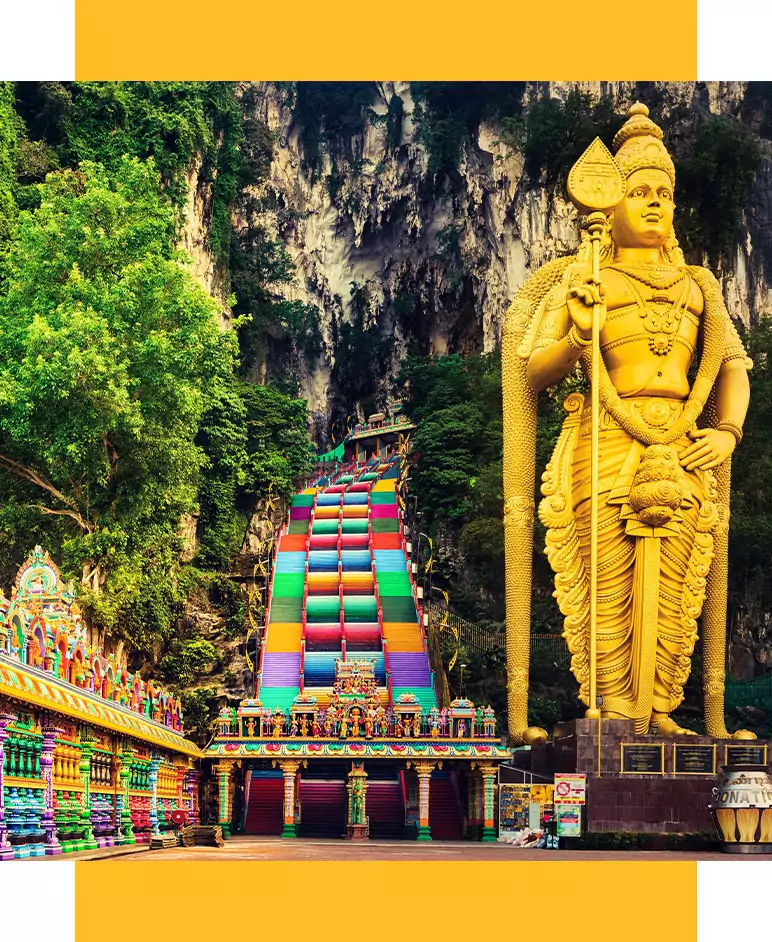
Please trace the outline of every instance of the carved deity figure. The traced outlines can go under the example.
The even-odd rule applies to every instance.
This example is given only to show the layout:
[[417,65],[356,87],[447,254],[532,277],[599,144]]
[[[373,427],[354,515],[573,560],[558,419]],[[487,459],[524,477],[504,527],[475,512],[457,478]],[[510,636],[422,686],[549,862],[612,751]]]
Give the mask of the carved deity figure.
[[[608,718],[634,720],[636,732],[684,733],[670,715],[682,703],[701,616],[706,725],[709,735],[726,736],[723,707],[730,458],[740,440],[749,400],[748,358],[710,270],[685,264],[673,230],[675,171],[660,129],[638,103],[614,139],[614,159],[624,181],[624,195],[605,219],[600,248],[600,279],[592,276],[590,239],[585,239],[577,254],[546,264],[524,284],[506,317],[503,346],[505,430],[504,481],[507,570],[507,642],[510,732],[517,741],[537,740],[543,732],[527,726],[528,651],[537,393],[555,386],[579,366],[587,379],[599,385],[598,467],[591,463],[591,396],[574,392],[564,401],[567,417],[543,481],[539,516],[546,529],[546,553],[555,575],[556,594],[581,700]],[[594,474],[597,478],[596,704],[589,704],[591,491]],[[599,376],[591,377],[592,317],[598,316],[600,345]]]

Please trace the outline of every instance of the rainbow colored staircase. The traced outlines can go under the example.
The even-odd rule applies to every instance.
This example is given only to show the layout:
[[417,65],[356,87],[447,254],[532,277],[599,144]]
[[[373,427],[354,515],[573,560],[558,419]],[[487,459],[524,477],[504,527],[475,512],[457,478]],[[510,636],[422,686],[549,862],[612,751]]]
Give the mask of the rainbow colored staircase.
[[289,518],[279,537],[269,598],[266,629],[262,645],[257,695],[266,708],[288,710],[300,692],[315,696],[320,707],[329,705],[337,660],[365,658],[375,662],[375,675],[382,706],[391,706],[403,692],[415,694],[425,712],[438,705],[425,637],[416,604],[416,588],[412,579],[396,491],[398,467],[395,459],[384,464],[376,460],[366,465],[350,465],[334,479],[305,489],[292,498]]

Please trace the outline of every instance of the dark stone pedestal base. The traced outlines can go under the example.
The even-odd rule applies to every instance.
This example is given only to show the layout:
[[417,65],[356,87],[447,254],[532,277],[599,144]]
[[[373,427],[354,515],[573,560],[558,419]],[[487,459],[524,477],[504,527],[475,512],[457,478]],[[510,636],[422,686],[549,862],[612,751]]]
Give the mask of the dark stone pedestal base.
[[[581,719],[561,725],[563,735],[543,746],[533,747],[530,754],[530,770],[549,779],[557,772],[578,772],[587,774],[587,802],[585,810],[585,829],[591,832],[627,831],[659,834],[676,833],[715,832],[708,807],[714,790],[721,778],[721,768],[727,761],[727,747],[764,746],[758,741],[719,740],[709,737],[685,735],[671,736],[639,736],[635,734],[633,721]],[[661,751],[661,773],[624,771],[622,763],[622,745],[659,747]],[[676,748],[693,746],[715,747],[715,773],[684,771],[683,767],[691,768],[688,763],[681,763],[682,769],[676,772]],[[772,749],[767,749],[768,763]]]
[[348,824],[347,826],[346,839],[353,841],[364,841],[368,840],[368,832],[366,824]]

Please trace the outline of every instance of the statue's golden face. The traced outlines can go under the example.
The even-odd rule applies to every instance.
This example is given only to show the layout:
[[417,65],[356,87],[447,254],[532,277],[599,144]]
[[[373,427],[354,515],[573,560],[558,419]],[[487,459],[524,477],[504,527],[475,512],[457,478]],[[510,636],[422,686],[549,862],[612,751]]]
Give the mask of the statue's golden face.
[[673,188],[669,176],[665,171],[657,169],[641,169],[632,173],[626,182],[626,195],[614,210],[612,225],[612,236],[617,246],[629,248],[661,246],[671,232],[674,212]]

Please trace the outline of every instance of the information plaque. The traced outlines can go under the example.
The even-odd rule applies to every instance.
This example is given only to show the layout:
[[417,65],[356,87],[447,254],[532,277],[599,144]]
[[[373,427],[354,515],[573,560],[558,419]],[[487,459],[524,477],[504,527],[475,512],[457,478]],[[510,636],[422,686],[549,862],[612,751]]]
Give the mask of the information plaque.
[[725,763],[728,765],[767,765],[767,744],[727,744],[725,748]]
[[691,775],[716,775],[716,744],[674,744],[674,770],[676,774]]
[[664,774],[664,744],[621,743],[621,774]]

